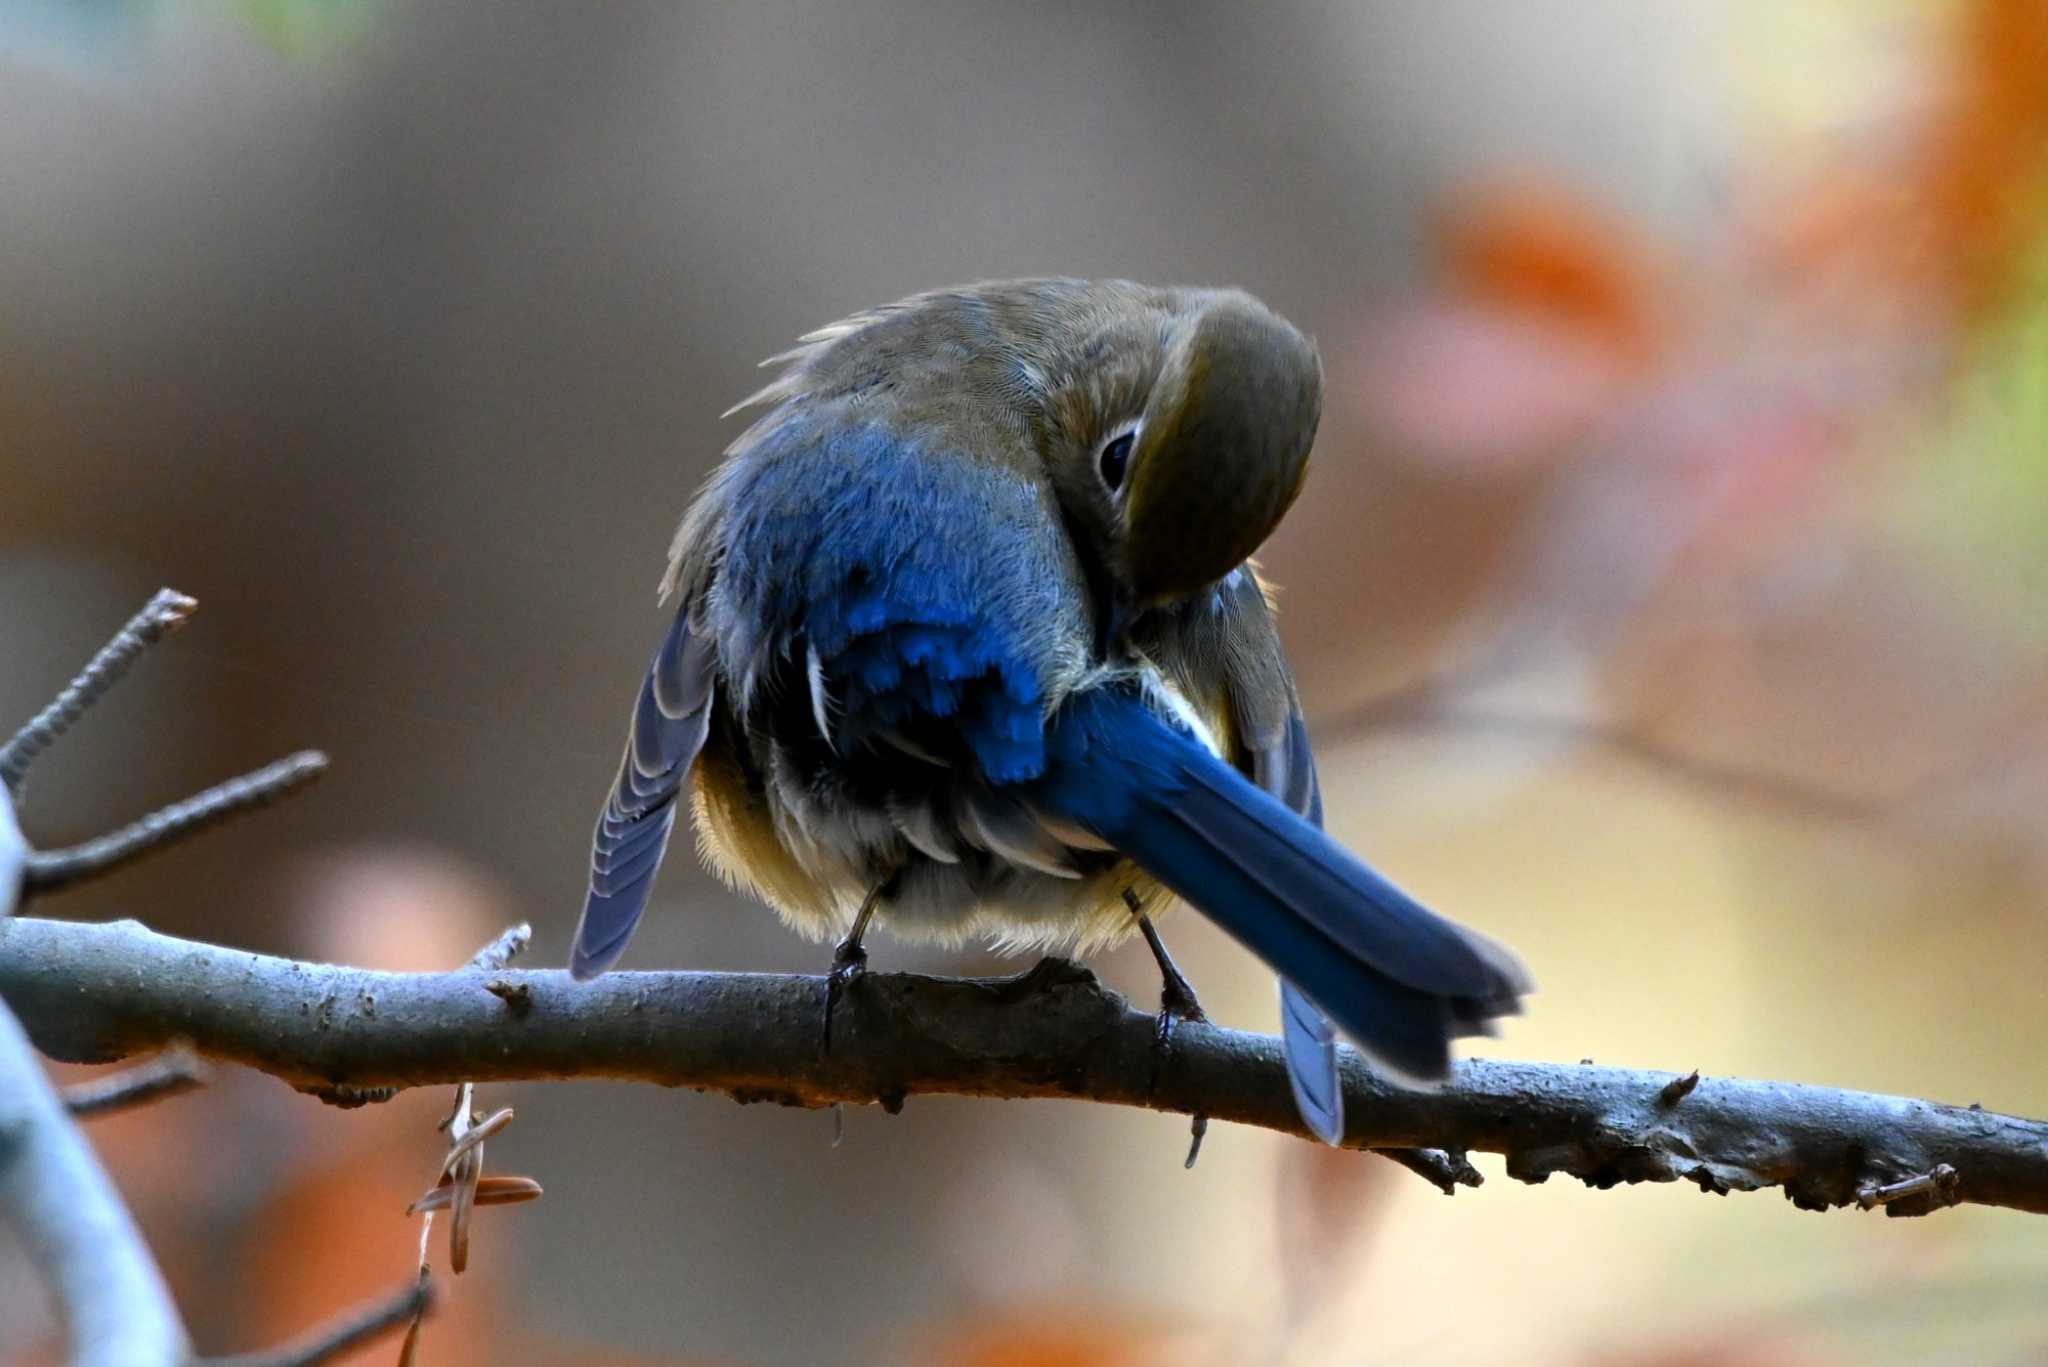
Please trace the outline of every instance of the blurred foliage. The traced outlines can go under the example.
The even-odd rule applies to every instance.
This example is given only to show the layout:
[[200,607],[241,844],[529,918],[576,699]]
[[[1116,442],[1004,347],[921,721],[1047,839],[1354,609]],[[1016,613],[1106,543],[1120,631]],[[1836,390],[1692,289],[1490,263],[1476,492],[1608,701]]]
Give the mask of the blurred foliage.
[[366,38],[385,9],[386,0],[0,0],[0,41],[16,55],[38,51],[69,62],[84,63],[134,49],[151,25],[182,22],[196,12],[215,16],[253,36],[277,54],[295,60],[313,60],[334,55]]
[[279,53],[299,59],[321,58],[364,38],[380,16],[386,0],[228,0],[245,25]]
[[[2024,254],[2008,291],[1980,325],[1942,407],[1927,432],[1907,438],[1909,475],[1896,492],[1901,531],[1911,539],[1915,550],[1956,576],[1960,608],[1974,617],[2012,624],[2037,647],[2048,647],[2048,617],[2039,608],[2048,598],[2048,231]],[[2043,188],[2040,218],[2048,222],[2048,188]]]

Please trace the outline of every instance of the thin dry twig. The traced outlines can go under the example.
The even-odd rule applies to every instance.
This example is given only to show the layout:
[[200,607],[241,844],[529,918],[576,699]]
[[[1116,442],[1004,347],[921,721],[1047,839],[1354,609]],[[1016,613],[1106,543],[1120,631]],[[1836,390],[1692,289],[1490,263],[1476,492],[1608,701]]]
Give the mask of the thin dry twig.
[[1454,1195],[1459,1187],[1477,1188],[1485,1181],[1463,1150],[1445,1150],[1433,1148],[1374,1149],[1378,1154],[1393,1161],[1429,1182],[1447,1196]]
[[260,1352],[204,1359],[198,1367],[316,1367],[409,1321],[416,1326],[432,1308],[436,1292],[424,1270],[417,1279],[380,1301],[345,1314],[290,1345]]
[[71,847],[30,853],[24,890],[42,894],[100,874],[236,814],[264,806],[317,779],[328,768],[328,758],[321,752],[308,750],[294,754],[161,809],[120,830]]
[[507,929],[473,956],[468,965],[469,969],[491,972],[503,969],[529,946],[532,936],[531,924],[522,922]]
[[[1078,966],[1052,959],[1015,978],[966,980],[871,972],[861,980],[829,1055],[815,1047],[819,978],[799,975],[616,972],[579,984],[560,971],[501,971],[496,977],[526,988],[529,1010],[515,1015],[477,973],[397,974],[281,960],[159,936],[134,922],[95,925],[16,918],[0,922],[0,990],[47,1053],[73,1060],[107,1061],[188,1035],[202,1054],[255,1066],[306,1090],[564,1078],[620,1078],[724,1092],[738,1099],[817,1107],[839,1102],[900,1106],[913,1093],[1066,1098],[1143,1107],[1302,1134],[1277,1039],[1184,1021],[1163,1064],[1156,1050],[1156,1023]],[[1834,1089],[1717,1076],[1672,1107],[1659,1102],[1676,1073],[1585,1065],[1466,1059],[1443,1087],[1417,1093],[1386,1085],[1347,1049],[1342,1066],[1349,1144],[1366,1149],[1430,1148],[1506,1154],[1509,1175],[1530,1182],[1565,1173],[1599,1187],[1642,1181],[1689,1181],[1712,1193],[1779,1187],[1802,1209],[1854,1205],[1861,1186],[1953,1165],[1961,1201],[2048,1213],[2048,1123],[1984,1111]]]
[[1906,1198],[1926,1196],[1931,1207],[1957,1204],[1959,1199],[1960,1175],[1955,1167],[1941,1162],[1926,1172],[1886,1184],[1867,1182],[1858,1187],[1856,1203],[1859,1209],[1868,1210],[1881,1205],[1889,1206]]
[[185,1042],[179,1041],[159,1055],[133,1067],[65,1087],[60,1094],[71,1116],[81,1119],[100,1117],[205,1086],[210,1079],[209,1072]]
[[123,676],[138,656],[148,647],[183,625],[197,609],[197,601],[185,595],[164,587],[93,658],[77,677],[47,706],[0,747],[0,781],[18,797],[30,764]]
[[1658,1100],[1661,1105],[1674,1106],[1697,1089],[1702,1079],[1698,1069],[1694,1069],[1688,1073],[1673,1079],[1659,1090]]

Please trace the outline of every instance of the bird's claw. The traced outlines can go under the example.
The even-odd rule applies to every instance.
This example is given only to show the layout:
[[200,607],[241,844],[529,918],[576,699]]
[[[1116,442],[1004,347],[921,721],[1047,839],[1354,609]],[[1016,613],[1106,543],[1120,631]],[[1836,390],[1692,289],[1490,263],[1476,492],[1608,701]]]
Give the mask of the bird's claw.
[[1191,984],[1172,964],[1170,959],[1164,962],[1160,1007],[1156,1020],[1156,1045],[1161,1053],[1170,1052],[1176,1027],[1184,1021],[1207,1024],[1208,1020]]
[[[1171,1054],[1175,1029],[1183,1021],[1206,1023],[1208,1019],[1191,984],[1178,968],[1148,917],[1144,914],[1136,897],[1126,889],[1125,898],[1153,955],[1162,975],[1160,1009],[1156,1018],[1155,1045],[1160,1060],[1153,1076],[1156,1083],[1159,1070]],[[1207,1115],[1198,1113],[1191,1117],[1191,1140],[1184,1166],[1191,1169],[1198,1157],[1208,1125]]]
[[850,936],[836,947],[826,982],[826,993],[822,1030],[822,1047],[825,1052],[830,1053],[834,1011],[849,987],[866,971],[867,953],[857,938]]
[[1161,1008],[1156,1016],[1155,1043],[1160,1053],[1171,1053],[1177,1027],[1183,1022],[1207,1023],[1207,1018],[1196,1003],[1185,1008],[1162,1000]]

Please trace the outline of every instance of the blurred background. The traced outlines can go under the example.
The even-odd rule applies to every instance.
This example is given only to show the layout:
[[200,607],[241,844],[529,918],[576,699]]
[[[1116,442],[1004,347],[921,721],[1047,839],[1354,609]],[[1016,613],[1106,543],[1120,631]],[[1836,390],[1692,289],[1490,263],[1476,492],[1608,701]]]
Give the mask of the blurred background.
[[[202,615],[36,769],[22,818],[39,844],[73,841],[293,748],[326,748],[336,769],[313,793],[50,905],[233,945],[388,967],[449,968],[515,918],[535,922],[535,964],[561,963],[630,698],[663,623],[652,594],[676,517],[738,424],[716,415],[759,383],[753,364],[809,328],[922,287],[1051,272],[1246,286],[1320,338],[1329,388],[1308,494],[1268,548],[1339,835],[1439,908],[1518,947],[1542,990],[1489,1053],[1778,1077],[2048,1114],[2048,614],[2048,2],[1586,0],[1378,5],[613,4],[0,2],[0,726],[25,718],[160,583],[197,595]],[[544,1201],[489,1212],[422,1353],[426,1363],[1799,1363],[2048,1361],[2048,1221],[1975,1208],[1918,1220],[1796,1212],[1778,1196],[1516,1184],[1484,1157],[1487,1186],[1449,1201],[1391,1163],[1222,1126],[1187,1172],[1181,1120],[1091,1106],[913,1099],[901,1116],[811,1113],[620,1085],[487,1087],[480,1104],[519,1108],[491,1166],[538,1177]],[[342,1113],[259,1076],[238,1076],[96,1128],[207,1352],[269,1343],[408,1276],[445,1093]],[[828,955],[678,860],[627,965],[819,971]],[[1270,978],[1196,917],[1173,917],[1166,935],[1221,1021],[1273,1029]],[[0,1244],[0,1361],[51,1361],[41,1287]],[[878,967],[987,972],[998,964],[882,941]],[[1096,966],[1147,1005],[1157,981],[1140,946]]]

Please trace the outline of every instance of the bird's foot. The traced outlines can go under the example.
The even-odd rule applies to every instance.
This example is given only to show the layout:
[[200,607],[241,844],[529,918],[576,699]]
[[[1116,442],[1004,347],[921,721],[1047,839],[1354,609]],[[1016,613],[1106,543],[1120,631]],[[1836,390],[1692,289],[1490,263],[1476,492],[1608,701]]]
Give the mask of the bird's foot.
[[1149,918],[1141,915],[1137,920],[1160,968],[1162,984],[1156,1027],[1156,1044],[1161,1053],[1170,1052],[1175,1029],[1183,1020],[1206,1024],[1208,1019],[1191,984],[1172,959]]
[[866,971],[867,953],[857,937],[850,936],[837,945],[827,977],[821,1041],[823,1050],[829,1054],[831,1048],[833,1015],[840,1001],[850,986]]
[[[1172,1051],[1174,1030],[1183,1021],[1207,1023],[1208,1019],[1190,984],[1167,959],[1164,963],[1160,1010],[1156,1019],[1155,1046],[1163,1057]],[[1208,1126],[1207,1114],[1197,1114],[1191,1117],[1190,1144],[1183,1167],[1191,1169],[1197,1161]]]
[[[1125,898],[1160,969],[1162,981],[1160,1009],[1156,1018],[1155,1043],[1162,1067],[1172,1051],[1175,1029],[1183,1021],[1207,1023],[1208,1019],[1191,984],[1175,963],[1150,919],[1142,911],[1137,898],[1127,890]],[[1208,1116],[1197,1113],[1191,1119],[1191,1142],[1183,1167],[1192,1168],[1197,1160],[1208,1125]]]
[[1161,1053],[1170,1052],[1176,1027],[1183,1021],[1207,1023],[1208,1019],[1191,986],[1178,972],[1172,972],[1163,982],[1156,1024],[1156,1043]]
[[831,968],[827,977],[821,1043],[824,1052],[830,1053],[833,1013],[842,996],[865,969],[867,957],[863,942],[879,902],[893,883],[893,878],[871,890],[864,900],[845,937],[836,945]]

